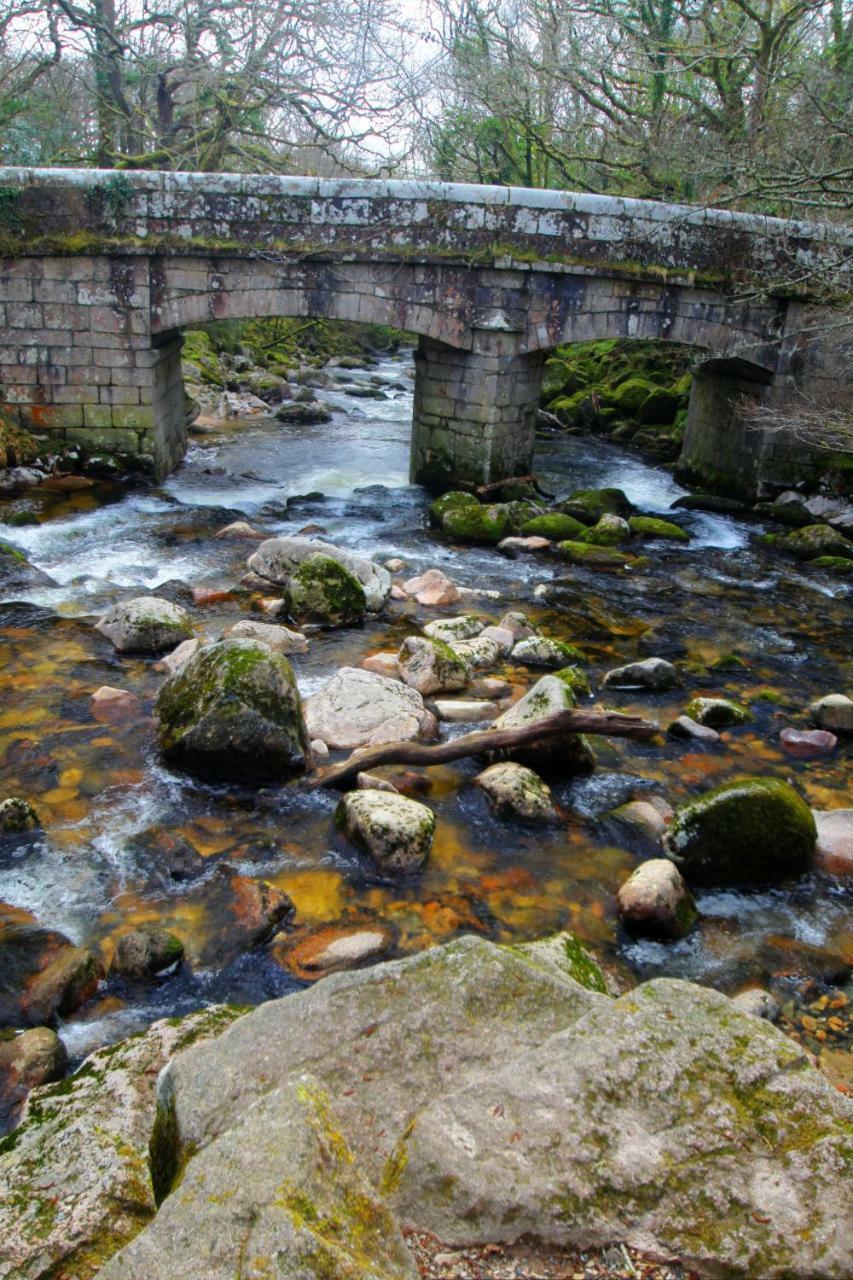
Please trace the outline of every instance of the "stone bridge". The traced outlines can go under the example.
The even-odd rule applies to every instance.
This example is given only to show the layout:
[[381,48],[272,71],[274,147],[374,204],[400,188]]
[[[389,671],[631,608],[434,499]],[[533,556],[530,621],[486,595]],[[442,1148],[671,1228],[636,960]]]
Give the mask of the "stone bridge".
[[427,182],[335,180],[230,174],[0,168],[0,398],[29,430],[135,462],[161,477],[179,462],[187,445],[180,357],[182,328],[214,319],[295,316],[389,324],[419,334],[411,460],[412,480],[437,486],[451,482],[487,482],[529,470],[544,356],[559,343],[608,338],[662,339],[696,347],[704,355],[691,395],[684,459],[708,479],[756,482],[774,466],[784,483],[785,446],[755,435],[744,406],[802,392],[817,396],[841,386],[851,366],[849,340],[832,327],[832,308],[810,301],[804,285],[818,276],[840,292],[849,289],[851,234],[841,229],[707,209],[593,195]]

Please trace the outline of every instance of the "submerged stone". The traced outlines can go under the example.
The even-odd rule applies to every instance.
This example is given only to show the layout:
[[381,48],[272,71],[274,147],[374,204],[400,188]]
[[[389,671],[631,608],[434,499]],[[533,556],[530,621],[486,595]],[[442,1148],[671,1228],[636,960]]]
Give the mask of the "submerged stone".
[[158,744],[166,759],[180,767],[207,776],[255,782],[282,780],[304,771],[307,747],[300,698],[292,668],[287,658],[255,640],[225,640],[199,651],[163,685],[157,700]]
[[815,821],[807,804],[788,784],[773,778],[742,778],[723,785],[679,807],[665,840],[666,850],[692,884],[778,881],[808,870],[813,861],[816,842]]

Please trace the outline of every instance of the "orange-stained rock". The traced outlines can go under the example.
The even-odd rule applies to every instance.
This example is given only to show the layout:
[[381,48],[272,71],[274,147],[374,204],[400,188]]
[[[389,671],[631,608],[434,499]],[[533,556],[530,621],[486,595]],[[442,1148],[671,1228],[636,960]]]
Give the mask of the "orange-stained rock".
[[[129,691],[103,685],[92,695],[91,710],[93,718],[102,723],[120,723],[143,716],[145,712],[141,700],[134,694]],[[191,644],[196,642],[185,642]]]
[[256,946],[268,938],[277,926],[289,923],[295,914],[295,907],[289,895],[268,882],[245,876],[232,874],[230,878],[231,910],[246,938],[246,946]]
[[396,679],[400,678],[398,658],[395,652],[381,652],[370,655],[361,661],[361,668],[389,678]]
[[286,942],[274,949],[275,959],[299,978],[315,980],[335,971],[353,968],[367,961],[377,959],[388,951],[393,942],[393,935],[389,929],[379,923],[355,927],[328,926],[306,936]]
[[235,598],[232,592],[226,589],[222,589],[199,587],[193,587],[192,592],[193,602],[197,605],[201,606],[234,600]]

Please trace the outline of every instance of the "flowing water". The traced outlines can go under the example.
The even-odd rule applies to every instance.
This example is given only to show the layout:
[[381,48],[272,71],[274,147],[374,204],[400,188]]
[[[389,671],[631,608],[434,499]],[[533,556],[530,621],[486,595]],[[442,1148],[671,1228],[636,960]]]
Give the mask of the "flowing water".
[[[791,778],[817,809],[849,806],[846,750],[809,765],[786,758],[778,745],[779,728],[798,722],[812,697],[849,686],[850,613],[846,587],[773,557],[755,541],[756,525],[699,513],[678,513],[693,536],[689,546],[653,544],[650,567],[625,575],[574,569],[545,557],[509,560],[493,550],[454,546],[427,528],[428,496],[407,482],[411,405],[410,359],[406,352],[373,370],[389,387],[387,400],[354,399],[343,392],[321,393],[337,409],[331,424],[293,429],[268,418],[232,422],[193,443],[184,465],[159,488],[105,484],[69,493],[35,492],[3,503],[3,515],[27,508],[39,521],[5,534],[60,585],[21,593],[0,608],[0,795],[28,795],[43,818],[43,830],[0,857],[0,927],[35,922],[109,954],[118,935],[141,922],[158,921],[183,938],[189,963],[154,984],[134,985],[113,978],[61,1031],[74,1059],[153,1020],[215,999],[254,1003],[302,986],[286,966],[281,944],[247,950],[216,869],[220,862],[286,889],[296,905],[299,928],[380,921],[393,932],[393,955],[418,950],[471,930],[502,942],[571,927],[626,977],[680,975],[731,991],[750,981],[767,981],[811,999],[818,984],[838,976],[852,952],[849,888],[821,872],[763,891],[705,891],[699,896],[701,923],[675,945],[631,941],[617,924],[613,894],[645,849],[603,816],[610,808],[648,789],[675,803],[740,773]],[[400,555],[415,572],[436,565],[464,585],[501,592],[474,607],[495,618],[512,606],[529,612],[548,634],[581,644],[594,687],[608,668],[653,653],[685,664],[686,686],[663,695],[620,693],[607,704],[669,723],[696,693],[731,695],[752,706],[754,723],[726,735],[721,747],[597,740],[597,773],[556,786],[562,820],[537,832],[495,820],[471,780],[479,768],[473,760],[429,771],[423,795],[439,819],[432,857],[421,876],[403,883],[381,881],[335,831],[336,795],[293,786],[254,790],[206,785],[166,770],[157,760],[151,722],[112,727],[91,720],[90,694],[103,683],[132,690],[150,707],[162,682],[150,659],[119,656],[90,624],[115,599],[177,579],[194,586],[229,587],[239,582],[251,544],[214,540],[213,531],[234,518],[248,518],[273,535],[320,524],[327,539],[383,560]],[[664,513],[682,491],[667,474],[596,438],[559,435],[540,439],[536,467],[545,488],[561,495],[577,487],[620,486],[642,511]],[[339,667],[397,644],[432,614],[406,601],[359,629],[314,633],[308,653],[292,659],[303,695],[315,691]],[[201,633],[214,639],[249,606],[238,598],[193,610]],[[176,847],[188,852],[194,873],[176,882],[165,868]],[[715,660],[734,651],[744,665],[715,670]],[[514,671],[510,678],[529,684],[535,673]]]

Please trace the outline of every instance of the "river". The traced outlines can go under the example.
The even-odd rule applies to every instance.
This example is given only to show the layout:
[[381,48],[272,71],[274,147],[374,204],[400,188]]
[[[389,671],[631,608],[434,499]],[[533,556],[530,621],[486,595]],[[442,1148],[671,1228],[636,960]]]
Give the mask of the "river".
[[[393,931],[393,955],[424,948],[471,929],[503,942],[571,927],[627,976],[680,975],[731,991],[751,981],[771,982],[803,1007],[851,958],[850,888],[821,872],[766,890],[700,892],[701,923],[680,943],[634,942],[619,928],[612,894],[644,851],[602,815],[646,787],[676,803],[739,773],[793,778],[816,809],[849,805],[843,752],[806,765],[782,754],[777,735],[818,695],[844,689],[850,624],[848,587],[780,560],[755,541],[760,525],[702,513],[678,513],[693,536],[689,546],[653,546],[651,567],[625,576],[572,568],[546,557],[508,560],[494,550],[455,546],[426,527],[427,494],[407,482],[412,397],[409,353],[400,353],[369,372],[385,380],[387,400],[354,399],[341,392],[320,392],[337,409],[331,424],[294,429],[269,418],[230,422],[193,442],[184,465],[160,487],[103,482],[90,489],[3,499],[4,514],[27,509],[39,520],[3,533],[59,584],[0,606],[0,795],[27,794],[43,818],[43,832],[0,858],[0,922],[34,922],[109,953],[114,937],[136,923],[157,920],[183,938],[189,961],[175,973],[147,986],[112,980],[60,1030],[73,1059],[162,1017],[220,999],[252,1004],[302,986],[270,946],[247,951],[235,941],[214,868],[224,860],[244,874],[263,877],[291,893],[300,926],[381,921]],[[695,693],[720,693],[750,704],[755,720],[710,750],[679,743],[599,742],[596,774],[556,786],[563,821],[540,832],[497,821],[470,780],[478,770],[473,761],[433,770],[424,799],[438,815],[434,853],[420,878],[400,884],[379,881],[334,830],[335,796],[294,786],[256,790],[204,785],[166,770],[155,755],[152,729],[95,724],[90,715],[90,694],[103,683],[133,690],[150,705],[162,681],[151,660],[117,656],[90,623],[129,587],[149,589],[170,580],[221,589],[239,581],[250,546],[213,539],[216,528],[243,517],[275,535],[319,524],[328,540],[384,559],[401,556],[414,573],[435,565],[466,586],[501,592],[476,607],[496,618],[511,606],[525,610],[552,636],[582,643],[594,686],[608,668],[652,654],[678,661],[687,673],[685,687],[665,694],[620,694],[607,704],[669,723]],[[562,495],[577,487],[618,486],[645,512],[665,514],[682,490],[667,473],[596,437],[550,434],[539,440],[536,467],[545,489]],[[292,659],[303,695],[318,689],[336,668],[400,643],[428,613],[405,601],[359,629],[315,633],[308,652]],[[167,840],[185,840],[205,862],[202,873],[176,883],[163,876],[158,851]],[[203,635],[214,639],[247,607],[237,599],[193,611]],[[615,634],[577,634],[577,608],[591,604],[622,620]],[[734,651],[743,665],[716,670],[714,661]]]

